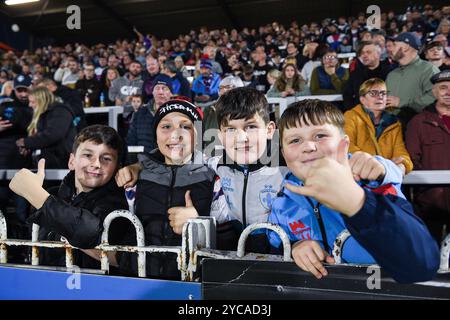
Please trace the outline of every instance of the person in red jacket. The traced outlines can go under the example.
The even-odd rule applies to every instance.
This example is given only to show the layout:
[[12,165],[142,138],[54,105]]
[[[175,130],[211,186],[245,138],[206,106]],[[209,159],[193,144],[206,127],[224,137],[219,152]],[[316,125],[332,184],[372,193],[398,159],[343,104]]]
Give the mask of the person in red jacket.
[[[433,85],[433,94],[436,98],[436,102],[427,107],[419,114],[412,119],[407,128],[406,135],[406,146],[414,165],[415,170],[450,170],[450,71],[443,71],[430,78]],[[423,218],[434,238],[440,243],[445,233],[450,233],[450,187],[434,186],[425,185],[415,189],[414,199],[417,207],[417,211]],[[446,226],[446,232],[444,232],[444,226]]]

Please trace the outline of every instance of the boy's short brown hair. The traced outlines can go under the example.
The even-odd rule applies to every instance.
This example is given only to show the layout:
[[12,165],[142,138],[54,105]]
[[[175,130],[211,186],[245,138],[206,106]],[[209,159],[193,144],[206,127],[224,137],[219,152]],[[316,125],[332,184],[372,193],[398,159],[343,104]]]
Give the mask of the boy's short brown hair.
[[317,125],[330,124],[336,126],[344,135],[344,115],[339,109],[330,102],[316,99],[306,99],[306,100],[295,102],[289,105],[280,118],[278,124],[280,135],[280,140],[282,144],[284,130],[294,127],[299,127],[303,125]]
[[228,125],[229,120],[236,120],[243,119],[247,120],[258,114],[267,125],[270,121],[270,118],[268,108],[268,103],[263,93],[255,89],[246,87],[232,89],[220,97],[215,106],[216,108],[217,121],[219,125],[219,129],[222,127]]
[[124,149],[124,145],[122,139],[119,135],[116,130],[108,126],[104,125],[92,125],[81,130],[75,138],[72,149],[72,153],[75,154],[80,144],[87,141],[91,141],[97,144],[104,144],[110,148],[117,151],[118,157],[118,163],[121,162]]
[[142,95],[138,94],[133,94],[132,96],[131,94],[131,99],[136,98],[140,98],[143,103],[143,99],[144,100]]

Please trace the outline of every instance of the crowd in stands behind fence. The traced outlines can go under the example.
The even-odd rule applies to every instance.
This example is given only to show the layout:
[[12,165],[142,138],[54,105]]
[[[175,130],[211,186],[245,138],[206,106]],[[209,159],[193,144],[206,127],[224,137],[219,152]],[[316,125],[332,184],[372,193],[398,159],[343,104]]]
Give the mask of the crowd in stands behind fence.
[[[202,208],[212,201],[211,214],[219,220],[219,246],[232,249],[241,229],[251,223],[265,221],[289,168],[285,168],[274,121],[283,116],[268,107],[267,98],[278,97],[284,102],[311,95],[343,95],[343,103],[333,101],[345,114],[347,134],[350,138],[350,150],[354,153],[349,162],[353,175],[361,181],[371,176],[358,165],[365,161],[376,169],[382,167],[389,173],[407,174],[413,169],[450,170],[448,139],[449,126],[448,115],[448,74],[437,72],[448,70],[450,64],[449,27],[450,7],[415,7],[403,12],[386,12],[381,14],[381,29],[368,29],[364,13],[351,17],[325,18],[321,21],[281,23],[275,22],[256,28],[209,30],[203,27],[173,39],[163,39],[134,29],[137,37],[89,46],[79,43],[62,46],[46,46],[22,52],[0,50],[0,169],[32,168],[32,149],[38,158],[46,158],[46,168],[85,170],[73,163],[84,154],[70,148],[77,133],[90,124],[98,124],[104,120],[83,107],[124,106],[123,119],[119,118],[118,133],[128,146],[143,146],[146,156],[139,185],[155,190],[161,179],[151,175],[151,167],[178,178],[181,185],[176,197],[148,216],[146,211],[150,206],[140,200],[142,188],[138,188],[137,211],[151,236],[160,231],[149,229],[155,220],[165,231],[165,238],[159,244],[178,245],[179,221],[174,212],[166,213],[172,207],[201,206],[201,214],[210,212]],[[438,242],[444,229],[450,230],[448,188],[434,187],[414,188],[414,205]],[[195,129],[191,125],[197,112],[204,120],[204,133],[213,138],[214,152],[206,145],[197,145],[210,156],[216,155],[222,144],[224,155],[206,160],[192,145]],[[23,224],[29,213],[26,202],[18,196],[12,197],[4,181],[0,184],[0,210],[12,208]],[[95,222],[89,237],[96,240],[104,212],[94,217],[90,214],[96,207],[89,191],[84,203],[89,213],[83,216]],[[387,262],[378,256],[378,248],[373,251],[372,239],[355,236],[376,261],[395,270],[400,264]],[[273,251],[263,233],[251,235],[250,247],[260,252]],[[159,276],[174,277],[172,260],[162,256],[152,260],[149,275],[159,263],[169,268]],[[422,225],[406,207],[404,228],[422,229]],[[170,102],[184,107],[182,116],[172,110],[162,116],[160,107]],[[76,176],[62,182],[67,193],[77,190],[80,177]],[[157,140],[177,125],[178,143]],[[165,151],[185,156],[190,160],[173,167],[172,156],[165,157]],[[190,172],[206,170],[200,184],[191,184]],[[201,193],[189,189],[207,186],[215,198],[199,198]],[[282,130],[306,129],[300,122],[289,121]],[[136,183],[140,167],[131,166],[127,169]],[[135,270],[126,258],[117,257],[120,266]],[[412,250],[411,261],[424,262],[420,252]],[[395,211],[399,209],[387,198],[377,199]],[[99,192],[113,188],[106,179],[98,188]],[[58,195],[71,206],[77,206],[66,193]],[[187,162],[196,158],[205,160],[198,168]],[[422,270],[426,275],[434,266],[433,261]],[[85,174],[94,179],[98,173],[87,170]],[[168,194],[165,188],[158,197],[165,198]],[[215,180],[208,179],[213,170],[217,176]],[[408,275],[400,274],[398,279],[411,279]],[[95,140],[94,149],[105,143]],[[293,174],[291,181],[303,179]],[[63,235],[67,230],[63,228],[56,233]],[[406,150],[403,136],[406,129]],[[425,231],[418,238],[428,237]],[[291,193],[294,203],[298,196]],[[291,140],[303,140],[301,135]],[[282,154],[289,148],[283,145]]]

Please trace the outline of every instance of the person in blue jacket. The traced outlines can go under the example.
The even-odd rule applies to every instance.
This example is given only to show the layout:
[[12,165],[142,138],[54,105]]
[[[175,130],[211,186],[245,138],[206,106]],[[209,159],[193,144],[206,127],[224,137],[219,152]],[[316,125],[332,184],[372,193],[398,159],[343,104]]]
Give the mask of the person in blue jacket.
[[[328,274],[322,263],[336,263],[331,256],[331,252],[335,238],[346,228],[352,236],[344,243],[342,258],[346,263],[378,264],[398,282],[404,283],[431,280],[439,268],[439,249],[423,222],[414,214],[412,206],[404,197],[400,190],[401,178],[397,179],[390,175],[395,172],[394,165],[387,168],[373,157],[364,158],[358,153],[348,155],[349,138],[344,132],[344,118],[341,112],[329,102],[317,100],[305,100],[290,105],[282,115],[279,124],[282,153],[291,172],[287,174],[278,198],[274,202],[268,220],[281,226],[293,242],[292,255],[295,262],[302,270],[310,272],[319,279]],[[368,179],[361,180],[359,176],[353,176],[351,169],[355,166],[360,166]],[[276,234],[269,231],[268,236],[273,247],[280,247],[280,240]],[[384,159],[385,165],[389,165],[389,160]],[[384,180],[392,183],[385,184]]]
[[219,90],[220,76],[212,71],[212,64],[210,60],[206,59],[202,59],[200,65],[200,70],[201,74],[194,80],[192,85],[193,99],[195,103],[204,103],[202,104],[210,103],[218,99],[219,94]]

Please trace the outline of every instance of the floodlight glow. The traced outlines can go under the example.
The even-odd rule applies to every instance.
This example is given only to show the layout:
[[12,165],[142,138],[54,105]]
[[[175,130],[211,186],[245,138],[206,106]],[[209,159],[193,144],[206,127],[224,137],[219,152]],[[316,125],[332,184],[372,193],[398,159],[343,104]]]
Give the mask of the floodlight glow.
[[7,5],[15,5],[28,3],[35,2],[37,2],[41,0],[6,0],[5,3]]

